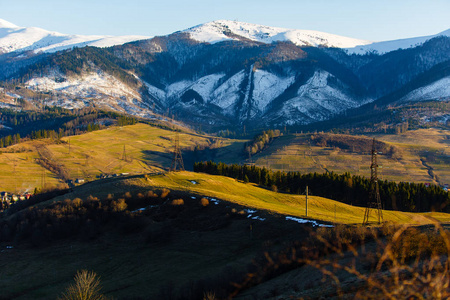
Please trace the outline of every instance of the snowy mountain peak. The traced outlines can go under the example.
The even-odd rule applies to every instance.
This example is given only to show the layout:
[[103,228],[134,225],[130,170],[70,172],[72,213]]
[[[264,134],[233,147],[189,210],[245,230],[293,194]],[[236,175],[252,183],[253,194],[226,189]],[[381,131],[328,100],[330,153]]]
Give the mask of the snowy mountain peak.
[[280,41],[286,41],[291,42],[299,46],[321,46],[343,48],[355,47],[359,45],[366,45],[371,43],[370,41],[355,39],[332,34],[309,30],[300,30],[266,26],[235,21],[219,20],[192,27],[184,31],[189,33],[192,39],[202,42],[215,43],[227,40],[233,40],[246,39],[258,42],[269,43]]
[[0,28],[8,28],[6,29],[18,28],[18,26],[5,20],[1,19],[0,20]]
[[49,53],[77,47],[91,46],[102,47],[108,47],[138,40],[148,39],[151,37],[143,36],[120,36],[116,37],[108,36],[103,36],[71,35],[48,31],[37,27],[19,27],[7,21],[0,19],[0,33],[0,54],[12,52],[33,51],[36,53],[43,52]]

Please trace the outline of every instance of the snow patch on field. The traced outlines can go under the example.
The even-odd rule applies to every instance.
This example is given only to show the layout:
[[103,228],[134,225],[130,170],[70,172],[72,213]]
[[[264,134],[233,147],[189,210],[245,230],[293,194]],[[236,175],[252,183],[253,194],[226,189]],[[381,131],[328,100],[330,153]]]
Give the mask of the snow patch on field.
[[248,215],[247,214],[247,218],[250,218],[254,220],[264,221],[267,219],[258,216],[254,216],[254,215],[257,211],[258,210],[249,209],[245,209],[245,211],[246,211]]
[[217,205],[221,202],[220,201],[214,198],[206,197],[208,200],[216,205]]
[[287,216],[286,215],[286,220],[289,220],[294,221],[298,223],[303,224],[309,223],[313,225],[313,227],[319,226],[320,227],[335,227],[332,225],[326,224],[322,224],[314,220],[303,219],[295,217]]

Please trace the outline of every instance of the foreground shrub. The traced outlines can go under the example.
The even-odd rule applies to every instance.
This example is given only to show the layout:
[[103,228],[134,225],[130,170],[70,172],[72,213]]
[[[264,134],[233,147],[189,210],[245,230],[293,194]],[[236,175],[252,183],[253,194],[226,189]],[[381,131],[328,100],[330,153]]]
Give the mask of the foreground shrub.
[[182,199],[176,199],[172,200],[171,204],[175,206],[185,205],[184,204],[184,200]]
[[209,205],[209,200],[206,198],[201,198],[200,202],[203,207],[205,207]]
[[82,270],[77,272],[74,279],[75,283],[71,285],[67,288],[65,293],[58,299],[65,300],[102,300],[107,298],[101,293],[100,279],[95,272],[84,270]]
[[[382,238],[374,236],[378,245],[375,252],[359,251],[350,243],[349,239],[344,239],[342,244],[337,245],[320,237],[319,238],[326,246],[330,255],[299,260],[318,269],[334,283],[335,292],[329,290],[330,294],[336,293],[342,297],[350,292],[357,299],[450,299],[450,263],[448,259],[450,252],[450,234],[442,228],[437,222],[433,232],[405,226],[399,228],[390,236]],[[358,286],[357,290],[352,292],[346,290],[346,283],[341,281],[343,272],[351,276],[353,286]],[[340,259],[351,254],[354,258],[352,264],[344,263]],[[370,271],[364,269],[364,264],[368,264]]]

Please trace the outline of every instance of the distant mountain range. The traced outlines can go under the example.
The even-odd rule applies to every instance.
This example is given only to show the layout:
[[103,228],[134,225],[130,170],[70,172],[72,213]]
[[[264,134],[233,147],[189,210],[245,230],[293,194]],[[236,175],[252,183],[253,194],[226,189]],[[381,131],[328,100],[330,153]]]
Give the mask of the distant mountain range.
[[376,43],[314,31],[285,29],[232,21],[217,21],[204,24],[165,36],[151,38],[139,36],[112,37],[65,35],[36,28],[21,28],[0,19],[0,69],[0,78],[6,82],[1,105],[5,107],[13,107],[18,103],[12,99],[21,98],[31,104],[38,103],[74,108],[93,106],[116,110],[148,118],[155,117],[155,113],[176,118],[188,123],[214,128],[267,127],[308,124],[325,120],[348,110],[373,102],[381,106],[424,100],[448,100],[450,96],[450,30],[432,36]]
[[106,47],[123,44],[128,42],[151,38],[146,36],[103,36],[71,35],[54,32],[39,28],[33,27],[19,27],[7,21],[0,19],[0,54],[4,53],[32,51],[39,54],[40,52],[49,53],[55,52],[76,47],[92,46],[99,47]]

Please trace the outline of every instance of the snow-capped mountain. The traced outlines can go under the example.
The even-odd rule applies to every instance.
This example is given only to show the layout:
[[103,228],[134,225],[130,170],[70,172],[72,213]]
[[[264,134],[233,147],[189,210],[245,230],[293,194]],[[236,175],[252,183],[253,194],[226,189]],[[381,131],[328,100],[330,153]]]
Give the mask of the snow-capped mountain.
[[377,42],[367,44],[363,45],[359,45],[346,49],[349,54],[365,54],[369,53],[382,54],[401,49],[405,49],[412,48],[423,45],[427,41],[437,37],[443,36],[450,37],[450,29],[434,35],[403,39],[387,41]]
[[92,46],[101,47],[107,47],[150,38],[145,36],[103,36],[71,35],[53,32],[34,27],[20,27],[4,20],[0,19],[0,53],[31,51],[36,53],[43,52],[50,53],[76,47]]
[[202,42],[215,43],[227,40],[239,40],[246,39],[257,42],[266,43],[270,43],[282,41],[286,42],[291,42],[298,46],[320,46],[340,48],[349,48],[372,43],[371,41],[362,40],[326,33],[310,30],[303,30],[289,29],[252,24],[243,22],[222,20],[218,20],[193,27],[184,31],[189,34],[192,39]]
[[[20,28],[5,21],[0,21],[0,49],[7,53],[0,56],[0,78],[13,80],[17,85],[13,90],[3,91],[3,95],[15,95],[31,102],[36,98],[41,103],[69,108],[92,106],[119,111],[143,117],[152,117],[156,113],[178,118],[186,122],[216,128],[248,128],[311,124],[375,101],[378,106],[415,101],[449,99],[450,53],[450,30],[430,37],[375,43],[312,31],[285,29],[232,21],[217,21],[204,24],[166,36],[142,40],[114,47],[106,47],[126,40],[114,38],[94,38],[82,41],[80,36],[68,36],[33,28]],[[11,96],[5,97],[8,107],[15,106]],[[60,49],[71,49],[74,44],[78,47],[69,51],[53,53]],[[80,47],[83,43],[105,48]]]

